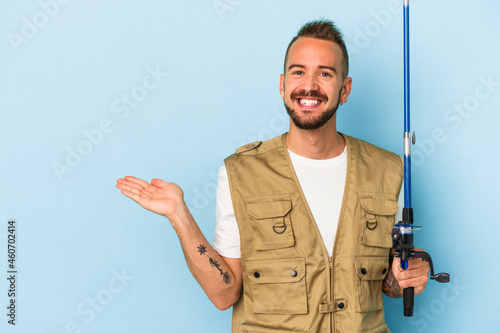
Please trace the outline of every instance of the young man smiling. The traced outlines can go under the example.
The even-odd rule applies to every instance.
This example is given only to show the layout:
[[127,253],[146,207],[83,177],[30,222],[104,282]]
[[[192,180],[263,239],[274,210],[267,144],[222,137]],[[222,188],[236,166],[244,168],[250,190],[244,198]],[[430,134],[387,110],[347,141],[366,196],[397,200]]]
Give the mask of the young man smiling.
[[291,119],[290,132],[287,138],[287,145],[290,150],[304,157],[315,159],[324,159],[336,157],[344,150],[344,141],[341,135],[336,131],[336,119],[335,115],[339,105],[346,102],[352,87],[352,79],[347,76],[347,65],[343,65],[344,57],[340,46],[332,41],[319,39],[311,37],[302,37],[295,40],[288,50],[285,60],[285,73],[280,76],[280,93]]
[[401,272],[396,258],[391,265],[391,235],[402,178],[402,162],[399,156],[338,132],[336,126],[336,110],[346,102],[352,87],[352,79],[348,77],[348,54],[340,33],[331,21],[321,20],[305,24],[289,45],[285,56],[284,73],[280,79],[280,93],[291,119],[289,132],[265,142],[257,142],[241,147],[227,159],[219,172],[217,203],[217,225],[212,248],[201,232],[183,200],[183,191],[176,185],[155,178],[151,183],[132,177],[117,180],[117,188],[145,208],[167,217],[179,236],[189,268],[208,296],[220,310],[233,306],[233,332],[277,333],[282,332],[389,332],[384,317],[382,291],[393,297],[400,296],[402,288],[414,286],[416,295],[424,290],[428,277],[428,265],[420,260],[411,260],[409,269]]

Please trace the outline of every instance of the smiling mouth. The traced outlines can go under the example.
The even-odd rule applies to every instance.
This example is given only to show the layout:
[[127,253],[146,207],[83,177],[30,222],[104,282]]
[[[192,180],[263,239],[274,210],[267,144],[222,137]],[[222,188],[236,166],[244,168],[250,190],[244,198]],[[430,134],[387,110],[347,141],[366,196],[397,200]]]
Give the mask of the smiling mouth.
[[304,106],[315,106],[319,105],[322,101],[320,99],[304,98],[297,98],[297,101],[299,105]]
[[328,101],[328,97],[324,94],[317,90],[313,90],[307,91],[305,90],[293,91],[290,97],[297,103],[297,104],[301,109],[306,110],[312,110],[318,108],[322,104]]

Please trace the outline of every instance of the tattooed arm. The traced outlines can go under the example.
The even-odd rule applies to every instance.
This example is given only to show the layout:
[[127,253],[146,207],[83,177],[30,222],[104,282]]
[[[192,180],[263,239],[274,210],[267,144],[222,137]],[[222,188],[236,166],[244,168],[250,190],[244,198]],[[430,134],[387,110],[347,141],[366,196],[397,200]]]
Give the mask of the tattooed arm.
[[[400,259],[394,257],[394,250],[391,250],[390,259],[390,269],[384,280],[382,289],[385,294],[391,297],[402,297],[404,288],[413,287],[415,295],[422,293],[425,289],[428,280],[429,270],[429,264],[419,258],[413,258],[409,260],[409,265],[407,270],[402,270],[400,267]],[[419,249],[415,248],[415,250],[423,250]]]
[[183,192],[177,185],[154,178],[150,184],[138,178],[128,176],[123,179],[118,179],[116,187],[121,189],[121,193],[137,202],[144,208],[168,218],[179,238],[187,264],[191,272],[215,306],[219,309],[226,309],[230,307],[239,299],[242,287],[241,264],[240,259],[226,258],[219,255],[210,245],[189,211],[183,197]]

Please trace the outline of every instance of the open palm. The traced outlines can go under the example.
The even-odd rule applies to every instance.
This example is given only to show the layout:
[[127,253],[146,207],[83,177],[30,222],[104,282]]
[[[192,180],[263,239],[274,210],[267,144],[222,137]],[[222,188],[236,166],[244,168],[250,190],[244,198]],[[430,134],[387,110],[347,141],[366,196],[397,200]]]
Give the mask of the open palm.
[[169,218],[173,217],[183,202],[183,192],[180,187],[173,183],[169,183],[159,179],[154,179],[149,183],[141,179],[130,176],[127,176],[122,179],[118,179],[117,182],[116,187],[121,189],[121,193],[135,201],[144,208],[161,215],[163,215]]

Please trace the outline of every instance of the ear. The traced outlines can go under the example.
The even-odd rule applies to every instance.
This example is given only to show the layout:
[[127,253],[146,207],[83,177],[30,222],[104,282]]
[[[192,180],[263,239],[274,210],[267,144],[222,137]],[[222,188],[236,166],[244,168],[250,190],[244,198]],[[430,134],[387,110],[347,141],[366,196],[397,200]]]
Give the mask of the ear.
[[282,100],[286,99],[285,98],[284,85],[284,81],[285,77],[282,73],[280,76],[280,87],[279,89]]
[[344,79],[341,96],[340,101],[340,103],[341,105],[347,102],[347,100],[352,88],[352,78],[348,77],[349,78]]

